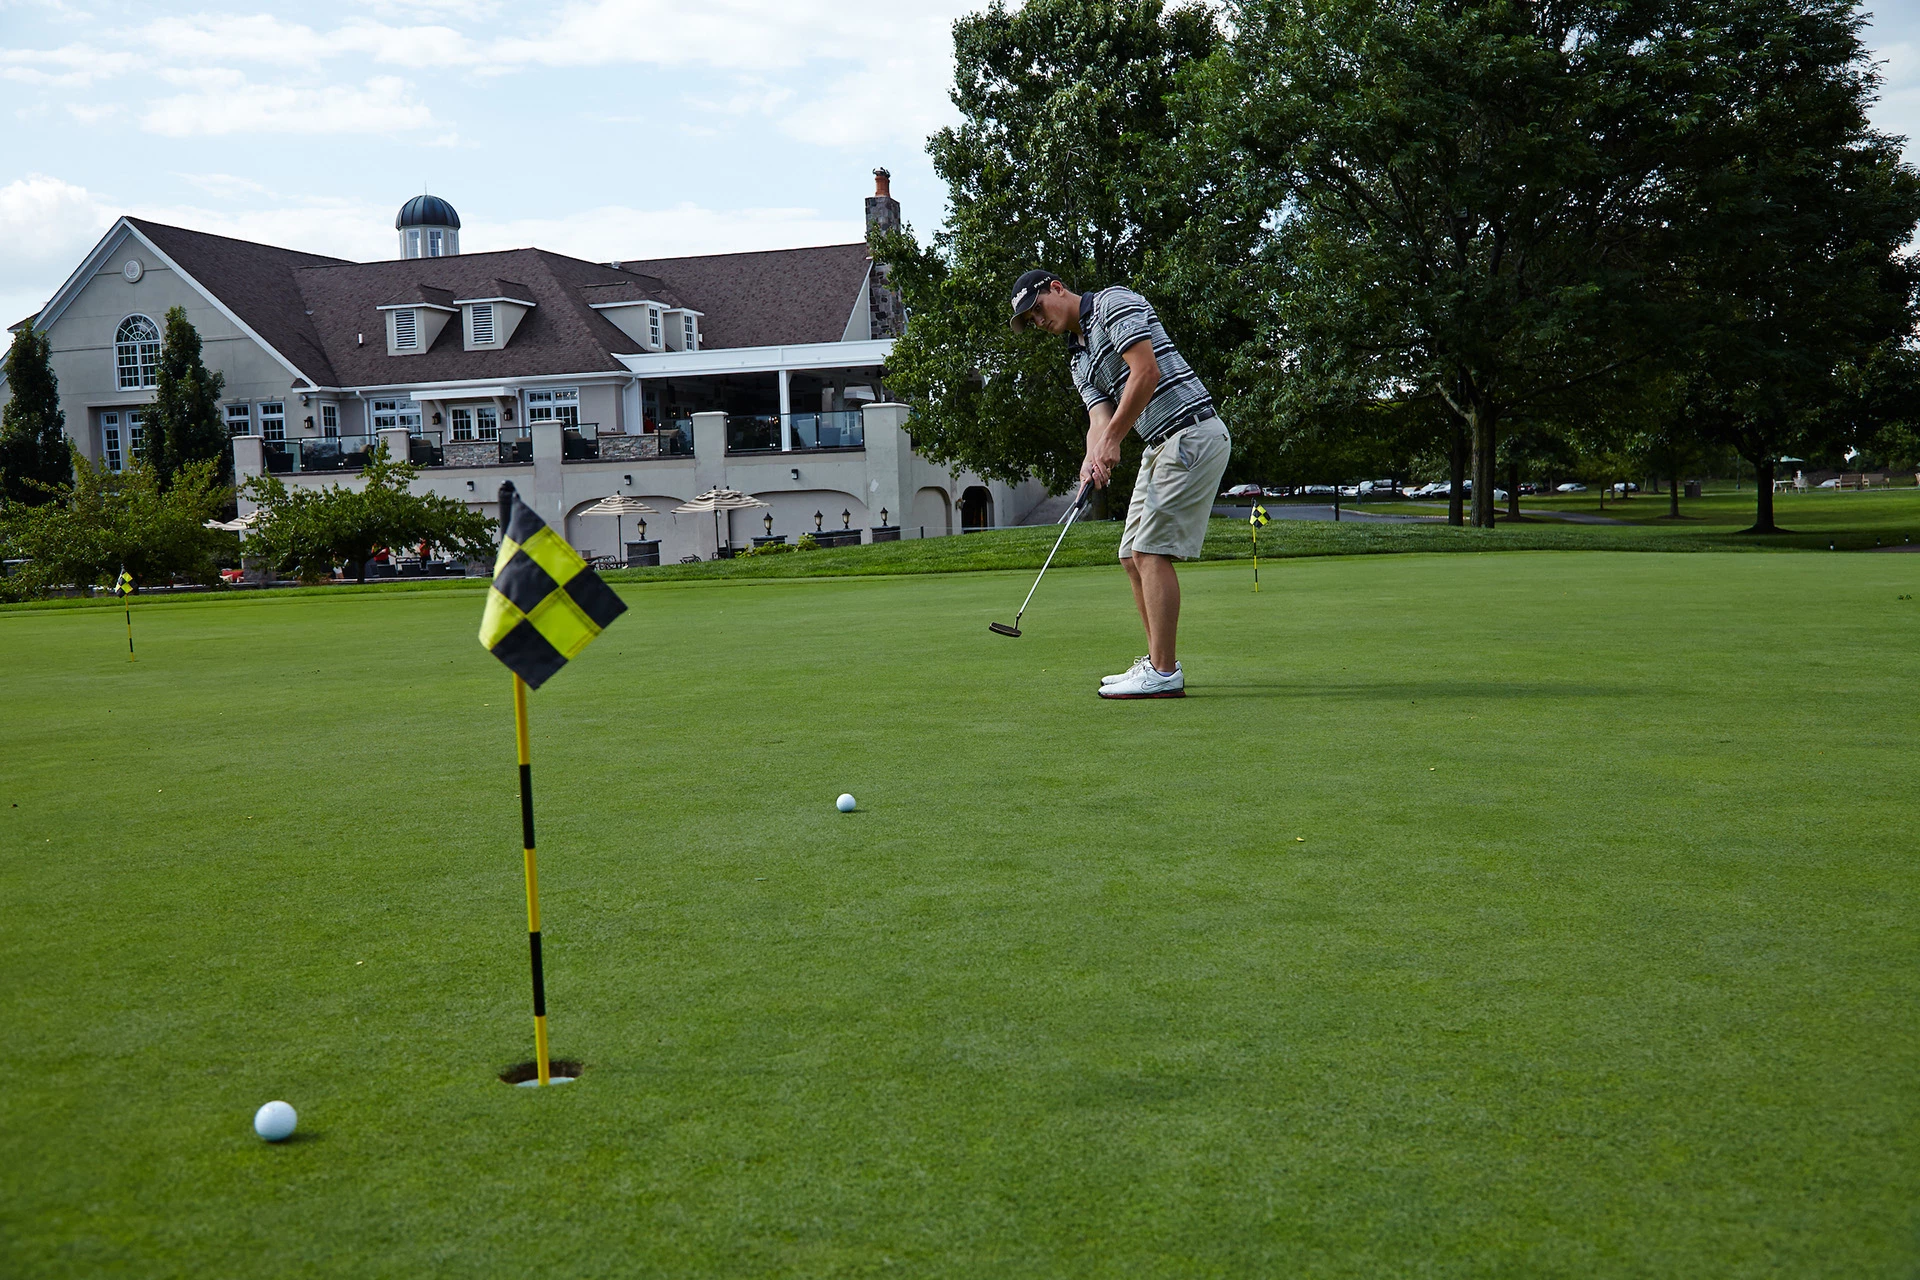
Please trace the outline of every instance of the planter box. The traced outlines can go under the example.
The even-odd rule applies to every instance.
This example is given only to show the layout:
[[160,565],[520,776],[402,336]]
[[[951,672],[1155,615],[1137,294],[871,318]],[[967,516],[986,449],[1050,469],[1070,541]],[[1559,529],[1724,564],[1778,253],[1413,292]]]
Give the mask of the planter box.
[[899,541],[901,536],[901,530],[899,526],[877,526],[870,529],[871,541],[875,543]]
[[822,548],[855,546],[860,545],[861,539],[860,530],[844,529],[837,531],[823,531],[812,534],[817,546]]
[[626,564],[630,567],[647,567],[658,566],[660,562],[660,542],[656,540],[626,541]]

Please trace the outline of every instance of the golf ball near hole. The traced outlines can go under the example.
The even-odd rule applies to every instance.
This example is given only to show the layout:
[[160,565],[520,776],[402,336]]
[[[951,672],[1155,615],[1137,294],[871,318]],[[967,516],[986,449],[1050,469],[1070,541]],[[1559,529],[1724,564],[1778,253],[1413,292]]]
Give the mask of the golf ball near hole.
[[279,1142],[290,1136],[295,1130],[297,1119],[295,1109],[285,1101],[274,1100],[262,1105],[255,1114],[254,1127],[259,1136],[269,1142]]
[[845,813],[852,812],[856,807],[855,797],[849,793],[842,793],[836,803],[839,811]]

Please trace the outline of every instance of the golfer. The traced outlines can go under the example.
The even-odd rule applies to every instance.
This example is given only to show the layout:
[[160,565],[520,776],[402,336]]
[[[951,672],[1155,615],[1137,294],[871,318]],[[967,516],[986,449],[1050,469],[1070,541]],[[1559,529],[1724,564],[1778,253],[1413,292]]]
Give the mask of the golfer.
[[1206,388],[1169,339],[1150,303],[1125,286],[1076,295],[1050,271],[1030,270],[1018,279],[1011,298],[1013,331],[1022,332],[1029,325],[1066,337],[1074,380],[1091,419],[1081,479],[1105,488],[1127,432],[1136,430],[1146,443],[1118,551],[1146,630],[1148,652],[1121,674],[1104,677],[1099,692],[1104,699],[1184,697],[1186,679],[1175,648],[1181,599],[1174,561],[1199,556],[1217,489],[1229,459],[1231,440]]

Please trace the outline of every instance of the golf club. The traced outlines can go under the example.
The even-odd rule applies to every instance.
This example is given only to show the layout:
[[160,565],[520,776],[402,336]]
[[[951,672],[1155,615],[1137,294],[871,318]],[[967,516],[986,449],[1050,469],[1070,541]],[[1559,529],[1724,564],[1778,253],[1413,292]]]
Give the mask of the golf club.
[[989,623],[989,630],[998,634],[1018,638],[1021,634],[1019,623],[1039,584],[1079,512],[1086,504],[1091,495],[1092,481],[1084,481],[1060,533],[1041,570],[1016,616],[1014,624]]

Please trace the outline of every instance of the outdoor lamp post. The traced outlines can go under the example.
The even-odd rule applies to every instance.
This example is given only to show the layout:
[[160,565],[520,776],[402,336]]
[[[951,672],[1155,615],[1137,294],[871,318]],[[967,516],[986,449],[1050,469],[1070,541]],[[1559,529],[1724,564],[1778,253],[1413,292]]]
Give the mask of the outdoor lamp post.
[[767,535],[770,536],[773,524],[773,519],[770,512],[763,517],[763,522]]
[[850,520],[851,516],[850,509],[843,509],[843,528],[850,528]]
[[643,541],[646,539],[646,522],[643,517],[638,520],[639,539]]
[[882,523],[882,527],[887,527],[888,523],[888,509],[884,507],[881,509]]
[[814,517],[816,528],[816,532],[820,532],[823,519],[823,513],[817,510]]

